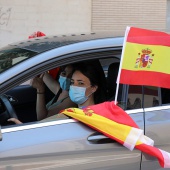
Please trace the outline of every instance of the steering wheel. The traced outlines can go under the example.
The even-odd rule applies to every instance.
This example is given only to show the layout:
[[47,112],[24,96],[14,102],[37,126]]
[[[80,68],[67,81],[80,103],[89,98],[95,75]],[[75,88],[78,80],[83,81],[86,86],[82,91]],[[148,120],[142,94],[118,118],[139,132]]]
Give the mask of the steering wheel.
[[0,125],[7,125],[13,124],[15,123],[11,122],[6,121],[10,118],[16,118],[18,119],[17,115],[14,109],[7,96],[8,95],[0,95]]

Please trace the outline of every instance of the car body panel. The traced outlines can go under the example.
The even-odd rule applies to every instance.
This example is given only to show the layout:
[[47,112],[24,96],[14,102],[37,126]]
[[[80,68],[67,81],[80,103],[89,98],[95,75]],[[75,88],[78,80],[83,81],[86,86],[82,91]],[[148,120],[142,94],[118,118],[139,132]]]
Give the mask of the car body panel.
[[[168,131],[170,122],[170,106],[163,106],[161,107],[155,107],[154,109],[149,108],[145,109],[145,117],[146,131],[145,129],[146,136],[147,136],[154,140],[154,146],[170,153],[170,136]],[[161,168],[157,159],[152,157],[145,154],[143,154],[142,170],[147,170],[151,169],[160,170],[165,168]],[[170,168],[166,168],[169,169],[170,169]]]
[[52,125],[46,125],[49,123],[39,123],[38,126],[40,127],[32,128],[26,128],[31,125],[25,125],[25,126],[25,130],[21,130],[23,126],[15,127],[19,129],[17,130],[13,129],[13,133],[8,129],[2,129],[3,140],[0,143],[0,168],[7,168],[10,164],[11,168],[32,168],[34,167],[39,168],[46,168],[51,169],[55,168],[66,169],[72,168],[85,169],[92,169],[97,167],[100,169],[107,169],[114,166],[120,169],[124,169],[125,166],[136,169],[139,167],[141,155],[140,151],[136,150],[133,152],[131,152],[126,148],[114,141],[111,143],[106,141],[102,143],[98,142],[88,141],[88,137],[94,134],[95,131],[80,123],[75,121],[69,120],[61,120],[57,121],[51,122]]

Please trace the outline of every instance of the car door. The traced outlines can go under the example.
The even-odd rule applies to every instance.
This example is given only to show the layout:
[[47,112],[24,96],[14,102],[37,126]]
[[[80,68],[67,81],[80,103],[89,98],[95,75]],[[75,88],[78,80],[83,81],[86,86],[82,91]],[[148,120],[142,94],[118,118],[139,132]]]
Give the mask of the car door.
[[[170,106],[159,106],[161,107],[151,108],[146,108],[145,111],[145,116],[146,132],[146,136],[147,136],[154,140],[154,146],[158,148],[167,152],[170,152],[170,137],[169,133],[170,123]],[[161,168],[157,159],[153,157],[143,154],[142,165],[142,170],[152,170],[150,169],[159,170],[163,169],[165,168]],[[169,170],[170,170],[170,168],[168,168]]]
[[65,119],[67,120],[62,120],[47,122],[38,123],[5,128],[2,128],[2,141],[0,141],[0,169],[45,169],[90,169],[101,169],[99,170],[108,169],[117,169],[122,170],[126,169],[133,170],[139,169],[140,165],[141,151],[135,150],[132,152],[123,146],[119,144],[115,141],[109,139],[99,133],[97,133],[93,130],[85,125],[76,121],[72,119]]
[[[145,116],[146,134],[147,136],[154,140],[154,146],[160,149],[170,153],[170,137],[169,133],[170,123],[170,107],[169,94],[170,90],[168,89],[162,89],[155,87],[156,90],[157,88],[159,93],[157,99],[152,103],[157,105],[155,106],[157,107],[150,107],[145,108]],[[159,164],[157,159],[147,155],[143,154],[142,163],[142,170],[151,170],[149,169],[160,170],[165,168],[161,168]]]
[[[167,101],[169,92],[168,88],[167,90],[163,89],[161,92],[161,89],[157,87],[146,86],[142,86],[130,85],[128,91],[128,98],[127,109],[133,110],[134,111],[139,109],[139,108],[143,109],[143,117],[145,121],[144,124],[145,124],[144,131],[145,135],[154,140],[154,146],[165,151],[170,152],[170,136],[168,132],[168,130],[170,126],[170,107],[169,105],[170,101]],[[158,170],[162,169],[156,157],[154,157],[144,153],[142,153],[142,160],[141,169],[144,170]]]

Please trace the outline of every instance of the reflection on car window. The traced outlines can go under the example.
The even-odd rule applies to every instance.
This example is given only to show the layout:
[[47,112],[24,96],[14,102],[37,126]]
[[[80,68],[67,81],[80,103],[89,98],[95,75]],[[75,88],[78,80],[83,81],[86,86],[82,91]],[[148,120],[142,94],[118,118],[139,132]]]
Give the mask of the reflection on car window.
[[24,82],[25,83],[20,84],[20,86],[23,85],[30,85],[30,83],[31,79]]
[[[147,86],[143,86],[143,88],[142,90],[142,86],[132,85],[129,86],[128,94],[127,109],[137,109],[142,108],[142,99],[144,103],[143,102],[144,108],[159,106],[159,105],[158,88],[156,87]],[[144,93],[144,97],[143,95]]]
[[8,69],[9,68],[10,68],[19,63],[22,61],[23,61],[36,55],[38,53],[24,49],[14,48],[5,48],[0,51],[0,73]]

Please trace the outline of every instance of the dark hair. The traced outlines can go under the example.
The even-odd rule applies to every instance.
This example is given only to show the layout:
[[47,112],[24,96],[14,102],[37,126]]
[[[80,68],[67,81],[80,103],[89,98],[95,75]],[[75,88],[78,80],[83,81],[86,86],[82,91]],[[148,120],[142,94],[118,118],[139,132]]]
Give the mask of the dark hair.
[[85,61],[78,63],[76,63],[73,67],[73,73],[78,70],[79,71],[84,75],[90,80],[92,86],[93,86],[97,85],[98,87],[94,94],[94,100],[95,104],[97,104],[106,101],[106,79],[104,73],[104,72],[100,63],[99,60],[94,60],[90,61]]

